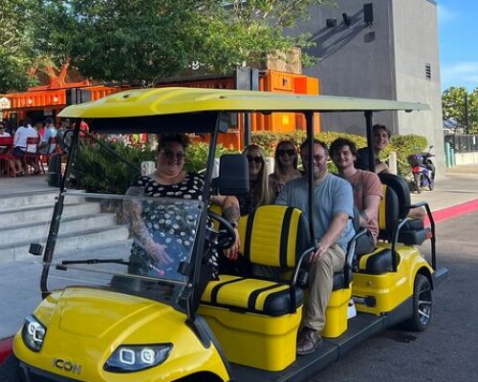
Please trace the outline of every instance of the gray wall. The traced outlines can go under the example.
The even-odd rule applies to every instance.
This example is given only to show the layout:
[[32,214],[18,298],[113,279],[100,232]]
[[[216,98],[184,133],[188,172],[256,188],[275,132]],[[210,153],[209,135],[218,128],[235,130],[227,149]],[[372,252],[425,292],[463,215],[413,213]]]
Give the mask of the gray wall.
[[[422,0],[401,0],[392,2],[392,9],[394,44],[394,55],[396,79],[395,86],[398,100],[415,100],[428,103],[431,108],[431,112],[408,113],[398,113],[398,124],[400,134],[415,134],[424,135],[430,144],[434,146],[434,151],[437,155],[436,162],[439,172],[443,173],[445,167],[442,114],[437,19],[437,7],[433,2]],[[425,64],[430,64],[431,72],[431,79],[427,78],[425,74]]]
[[[311,8],[311,20],[301,25],[299,31],[310,33],[317,46],[308,52],[321,59],[314,67],[304,69],[304,73],[319,78],[321,94],[422,102],[430,104],[432,112],[394,113],[375,113],[373,122],[386,124],[396,134],[406,134],[413,133],[426,136],[430,143],[434,145],[439,161],[439,169],[443,169],[443,145],[441,99],[438,52],[437,9],[435,1],[426,0],[335,0],[337,7],[319,6]],[[344,131],[364,135],[364,119],[362,113],[348,114],[330,114],[322,117],[322,130],[327,131]],[[373,3],[374,22],[370,27],[364,24],[363,3]],[[425,63],[430,63],[432,74],[431,80],[425,78]],[[337,19],[337,26],[333,28],[326,27],[326,19]],[[342,12],[351,17],[351,26],[345,25],[342,18]]]

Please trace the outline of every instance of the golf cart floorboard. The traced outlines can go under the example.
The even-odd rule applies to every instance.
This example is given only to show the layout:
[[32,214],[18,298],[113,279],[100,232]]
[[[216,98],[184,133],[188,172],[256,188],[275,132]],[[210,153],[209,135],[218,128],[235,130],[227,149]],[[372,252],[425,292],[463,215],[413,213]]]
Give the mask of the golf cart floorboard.
[[323,344],[312,354],[305,356],[299,356],[294,363],[282,371],[278,372],[274,372],[261,370],[236,364],[232,364],[233,376],[233,380],[240,382],[258,381],[265,382],[269,381],[280,382],[292,381],[296,382],[305,380],[311,377],[317,372],[333,362],[338,360],[358,344],[383,330],[388,326],[386,316],[379,317],[369,314],[360,313],[354,318],[348,321],[348,331],[336,339],[324,339]]

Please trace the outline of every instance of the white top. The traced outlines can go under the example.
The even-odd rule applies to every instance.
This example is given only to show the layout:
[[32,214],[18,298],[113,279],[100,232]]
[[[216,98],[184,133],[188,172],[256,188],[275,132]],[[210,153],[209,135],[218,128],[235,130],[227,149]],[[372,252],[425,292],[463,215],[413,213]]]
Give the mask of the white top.
[[26,144],[27,138],[31,137],[38,138],[38,135],[35,129],[30,125],[26,127],[21,126],[16,130],[14,138],[14,147],[18,147],[29,152],[33,152],[33,153],[37,151],[37,146],[35,145],[29,145],[28,149]]

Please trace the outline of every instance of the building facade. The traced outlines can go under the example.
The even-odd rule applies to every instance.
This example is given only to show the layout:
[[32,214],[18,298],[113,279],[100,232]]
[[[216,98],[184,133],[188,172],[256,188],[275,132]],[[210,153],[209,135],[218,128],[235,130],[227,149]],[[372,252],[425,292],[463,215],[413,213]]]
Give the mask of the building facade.
[[[320,78],[321,82],[321,94],[328,95],[362,97],[428,103],[432,111],[407,113],[403,112],[385,113],[374,114],[374,122],[387,125],[394,134],[418,134],[426,137],[430,145],[434,145],[439,173],[444,171],[444,149],[442,127],[442,117],[436,0],[335,0],[336,7],[322,5],[311,8],[311,20],[300,26],[299,30],[310,34],[317,45],[308,52],[320,59],[314,67],[304,69],[304,74]],[[322,131],[343,131],[365,135],[363,114],[352,115],[330,114],[322,117]]]

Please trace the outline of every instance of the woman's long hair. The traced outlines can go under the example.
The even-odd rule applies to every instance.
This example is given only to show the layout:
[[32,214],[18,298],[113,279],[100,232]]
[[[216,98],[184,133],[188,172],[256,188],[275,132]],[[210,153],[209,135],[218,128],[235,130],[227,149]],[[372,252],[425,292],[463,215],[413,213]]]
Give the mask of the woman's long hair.
[[274,155],[274,173],[275,173],[280,177],[284,177],[285,173],[283,165],[279,159],[278,151],[280,150],[282,146],[289,145],[290,145],[294,148],[295,152],[295,157],[293,162],[293,166],[296,170],[298,166],[298,156],[297,147],[295,143],[293,141],[289,140],[282,140],[277,144]]
[[255,144],[251,144],[244,148],[243,155],[248,155],[252,150],[256,150],[259,152],[262,159],[263,160],[261,169],[258,175],[258,181],[259,179],[258,186],[260,187],[259,191],[260,197],[259,201],[258,206],[263,205],[272,204],[273,200],[274,200],[274,196],[269,184],[269,178],[266,169],[266,155],[263,149],[259,146]]

